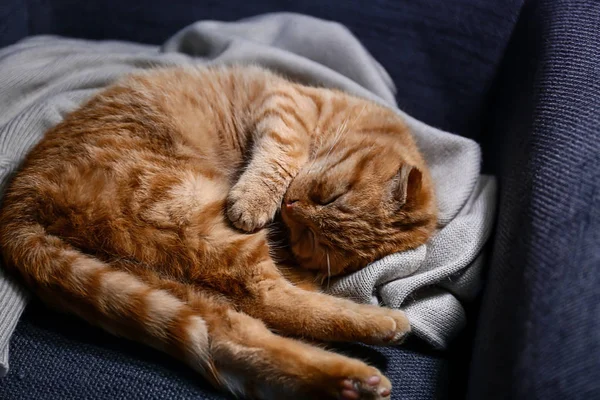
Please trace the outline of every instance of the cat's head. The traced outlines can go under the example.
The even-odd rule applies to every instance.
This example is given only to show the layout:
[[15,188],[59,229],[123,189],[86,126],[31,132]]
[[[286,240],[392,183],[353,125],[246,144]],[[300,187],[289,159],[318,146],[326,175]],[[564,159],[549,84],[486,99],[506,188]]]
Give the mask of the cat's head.
[[282,206],[282,217],[290,231],[291,249],[300,266],[316,271],[322,278],[354,271],[388,254],[414,248],[426,242],[433,232],[437,223],[435,202],[431,178],[422,158],[403,124],[398,123],[398,136],[388,131],[386,135],[368,133],[368,129],[360,134],[347,132],[341,137],[333,135],[319,144],[311,159],[301,170],[292,182],[284,198]]

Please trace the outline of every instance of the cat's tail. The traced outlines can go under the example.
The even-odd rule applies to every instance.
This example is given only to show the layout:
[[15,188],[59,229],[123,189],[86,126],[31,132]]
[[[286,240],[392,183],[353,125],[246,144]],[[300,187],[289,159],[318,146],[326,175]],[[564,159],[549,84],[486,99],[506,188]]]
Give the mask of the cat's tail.
[[191,295],[181,283],[166,281],[155,275],[139,276],[126,270],[126,266],[118,261],[106,263],[82,252],[57,236],[48,234],[43,226],[35,221],[35,211],[23,209],[27,202],[12,201],[8,208],[4,207],[0,216],[0,247],[6,268],[18,272],[24,279],[29,287],[48,303],[62,310],[73,313],[114,334],[143,342],[185,360],[211,380],[215,379],[214,370],[209,355],[210,345],[206,323],[198,310],[203,306],[201,297],[189,302],[185,297]]

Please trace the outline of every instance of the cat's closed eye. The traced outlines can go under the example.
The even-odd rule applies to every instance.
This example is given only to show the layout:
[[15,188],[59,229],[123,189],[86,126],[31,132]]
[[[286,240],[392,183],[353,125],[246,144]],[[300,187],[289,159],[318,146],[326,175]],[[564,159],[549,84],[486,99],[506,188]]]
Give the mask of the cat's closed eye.
[[329,205],[333,203],[341,197],[348,192],[348,188],[342,187],[333,191],[313,191],[310,196],[311,201],[312,201],[316,204],[323,206]]

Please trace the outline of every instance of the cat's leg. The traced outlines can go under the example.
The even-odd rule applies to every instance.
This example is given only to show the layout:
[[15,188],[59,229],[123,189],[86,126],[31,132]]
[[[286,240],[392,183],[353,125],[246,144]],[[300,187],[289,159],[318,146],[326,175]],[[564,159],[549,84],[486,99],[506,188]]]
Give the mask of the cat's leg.
[[276,335],[269,331],[261,321],[234,310],[228,302],[210,293],[199,292],[190,285],[162,278],[149,272],[135,275],[85,257],[73,264],[72,272],[61,275],[57,285],[62,291],[58,294],[49,288],[40,288],[38,294],[50,304],[78,315],[116,335],[147,344],[184,361],[198,371],[214,385],[240,396],[261,399],[313,399],[380,400],[388,397],[391,389],[389,381],[376,369],[360,361],[332,353],[304,343]]
[[[264,321],[268,326],[282,333],[325,341],[358,341],[371,344],[394,344],[402,342],[410,331],[410,323],[402,311],[372,305],[360,304],[353,301],[302,289],[283,278],[274,278],[272,273],[269,278],[255,281],[251,287],[255,295],[241,300],[242,309],[249,314]],[[263,268],[271,269],[269,263],[265,262]]]
[[249,163],[237,182],[232,188],[228,197],[228,218],[236,227],[245,231],[252,231],[262,227],[272,220],[280,205],[290,183],[308,159],[310,140],[309,124],[306,119],[309,112],[306,100],[282,90],[267,94],[253,112],[255,127],[251,157]]
[[[208,270],[198,282],[199,286],[206,286],[208,282],[216,282],[216,287],[242,311],[264,322],[270,327],[281,333],[324,341],[357,341],[373,344],[392,344],[401,342],[410,331],[410,325],[403,311],[362,304],[298,287],[285,278],[271,257],[264,230],[256,233],[244,235],[233,232],[230,245],[220,251],[222,258],[228,260],[226,269]],[[228,285],[220,285],[226,275]]]
[[171,353],[181,358],[201,373],[215,385],[241,397],[261,399],[304,399],[381,400],[389,397],[391,389],[390,381],[378,370],[361,361],[330,352],[300,341],[280,336],[270,331],[263,322],[234,309],[231,303],[210,293],[203,292],[201,288],[147,275],[146,282],[157,290],[176,297],[185,304],[186,309],[175,313],[171,318],[178,323],[171,327],[183,332],[177,341],[169,341]]
[[214,369],[214,376],[217,384],[238,396],[261,399],[333,399],[352,400],[365,399],[376,400],[388,398],[391,391],[391,383],[377,369],[357,360],[324,350],[300,341],[282,337],[273,333],[260,321],[245,314],[230,309],[223,312],[213,313],[209,310],[203,314],[207,324],[210,340],[210,349],[209,353]]

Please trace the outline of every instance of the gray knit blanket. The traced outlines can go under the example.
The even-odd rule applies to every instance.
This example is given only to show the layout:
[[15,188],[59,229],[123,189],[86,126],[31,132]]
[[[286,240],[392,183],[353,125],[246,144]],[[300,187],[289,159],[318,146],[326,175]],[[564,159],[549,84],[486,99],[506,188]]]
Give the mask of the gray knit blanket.
[[[97,42],[44,36],[29,38],[0,51],[0,192],[32,146],[39,141],[45,132],[92,95],[124,74],[155,67],[194,64],[212,65],[217,64],[250,63],[262,65],[303,83],[341,89],[396,109],[394,85],[387,73],[347,29],[338,24],[295,14],[270,14],[233,23],[206,21],[193,24],[173,36],[161,47],[110,41]],[[463,304],[474,298],[481,284],[484,258],[483,248],[490,234],[494,220],[496,187],[495,178],[480,174],[480,149],[475,142],[428,126],[397,110],[406,120],[432,171],[439,204],[441,229],[428,243],[414,250],[388,256],[349,276],[330,282],[328,292],[366,303],[376,303],[405,310],[413,327],[413,332],[436,348],[444,348],[466,323]],[[7,372],[10,337],[27,302],[28,295],[19,284],[4,274],[0,267],[0,376]]]

